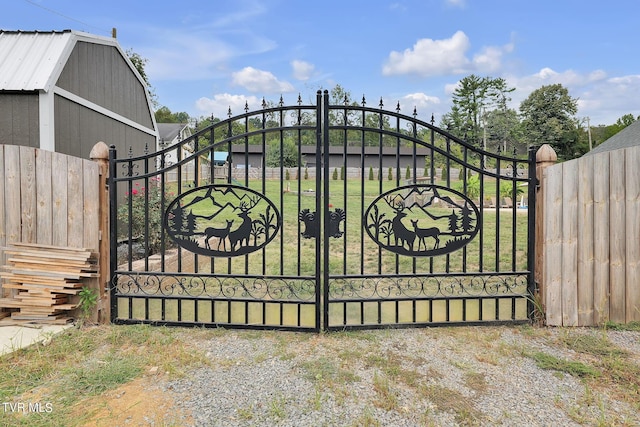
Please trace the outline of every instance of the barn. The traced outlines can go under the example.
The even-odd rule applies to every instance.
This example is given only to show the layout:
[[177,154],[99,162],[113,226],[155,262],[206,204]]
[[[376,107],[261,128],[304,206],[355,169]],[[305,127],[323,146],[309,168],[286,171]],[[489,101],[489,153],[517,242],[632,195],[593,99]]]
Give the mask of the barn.
[[144,81],[115,39],[70,30],[58,31],[0,31],[0,144],[28,146],[88,159],[93,145],[100,140],[117,147],[120,156],[141,154],[146,150],[153,151],[157,145],[157,128],[149,95]]

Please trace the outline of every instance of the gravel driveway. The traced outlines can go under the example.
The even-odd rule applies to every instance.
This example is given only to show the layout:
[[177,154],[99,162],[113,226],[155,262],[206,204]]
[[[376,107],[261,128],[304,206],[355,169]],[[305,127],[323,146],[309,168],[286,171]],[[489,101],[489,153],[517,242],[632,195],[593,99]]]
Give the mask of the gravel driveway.
[[[307,334],[283,332],[226,331],[193,344],[212,361],[210,367],[200,367],[181,379],[157,385],[171,395],[182,413],[191,415],[184,423],[200,426],[427,426],[484,425],[523,426],[640,425],[639,384],[617,379],[610,371],[614,359],[627,369],[640,369],[640,332],[596,329],[567,329],[489,326],[372,331],[322,334]],[[607,345],[612,350],[599,355],[590,354],[574,345],[588,338]],[[539,359],[548,357],[553,361],[575,362],[571,366],[586,369],[577,373],[564,368],[542,369]]]

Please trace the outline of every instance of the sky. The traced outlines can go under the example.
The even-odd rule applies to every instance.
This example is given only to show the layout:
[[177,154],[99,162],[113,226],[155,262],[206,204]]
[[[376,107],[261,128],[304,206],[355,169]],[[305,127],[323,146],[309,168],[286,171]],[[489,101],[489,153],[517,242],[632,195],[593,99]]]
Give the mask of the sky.
[[0,29],[45,31],[69,29],[110,37],[114,27],[122,50],[132,50],[147,59],[146,72],[160,105],[195,118],[206,116],[226,117],[229,107],[234,115],[243,113],[246,101],[250,110],[259,109],[263,98],[268,101],[294,103],[300,96],[305,104],[315,102],[315,91],[340,85],[359,102],[364,95],[368,105],[378,105],[381,100],[391,110],[399,103],[402,111],[410,115],[415,107],[423,121],[435,115],[436,125],[451,108],[451,96],[459,80],[471,74],[504,79],[514,90],[510,107],[518,110],[520,103],[541,86],[561,83],[578,102],[577,119],[592,126],[612,124],[624,114],[640,115],[640,59],[637,48],[640,0],[340,0],[194,0],[168,1],[0,0]]

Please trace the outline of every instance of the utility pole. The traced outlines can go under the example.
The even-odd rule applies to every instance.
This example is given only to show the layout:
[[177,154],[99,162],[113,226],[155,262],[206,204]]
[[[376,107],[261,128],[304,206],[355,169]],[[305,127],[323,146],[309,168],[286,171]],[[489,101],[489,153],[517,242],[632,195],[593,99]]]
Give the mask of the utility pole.
[[589,147],[590,152],[592,149],[592,138],[590,126],[590,118],[588,117],[586,118],[587,122]]

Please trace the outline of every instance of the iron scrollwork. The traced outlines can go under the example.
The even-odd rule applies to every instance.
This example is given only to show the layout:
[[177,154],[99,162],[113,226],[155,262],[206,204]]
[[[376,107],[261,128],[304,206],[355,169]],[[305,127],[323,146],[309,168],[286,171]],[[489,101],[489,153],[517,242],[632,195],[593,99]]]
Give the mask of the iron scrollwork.
[[281,226],[281,215],[273,203],[263,195],[245,187],[224,184],[200,187],[184,193],[169,205],[164,215],[164,226],[171,238],[181,247],[195,253],[208,256],[230,257],[247,254],[259,250],[275,238]]

